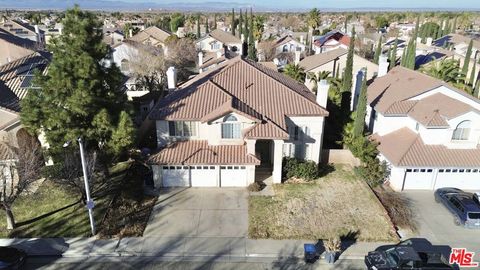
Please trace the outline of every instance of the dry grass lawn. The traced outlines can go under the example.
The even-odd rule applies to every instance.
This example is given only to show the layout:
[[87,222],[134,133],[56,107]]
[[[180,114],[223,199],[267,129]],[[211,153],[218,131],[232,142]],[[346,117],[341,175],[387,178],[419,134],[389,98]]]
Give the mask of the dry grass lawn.
[[370,189],[360,180],[355,178],[351,167],[345,166],[337,166],[333,172],[311,183],[299,184],[282,184],[273,186],[277,195],[273,197],[263,196],[250,196],[249,201],[249,238],[294,239],[325,239],[335,236],[354,238],[361,241],[388,241],[396,239],[384,210]]

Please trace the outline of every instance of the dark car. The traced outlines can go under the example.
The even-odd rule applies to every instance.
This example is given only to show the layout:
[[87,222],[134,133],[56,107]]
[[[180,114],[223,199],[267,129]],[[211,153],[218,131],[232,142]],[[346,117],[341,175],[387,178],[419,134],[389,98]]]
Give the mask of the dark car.
[[478,200],[478,195],[472,193],[466,192],[456,188],[441,188],[436,190],[434,194],[436,202],[442,203],[454,216],[454,223],[459,226],[463,226],[467,228],[476,228],[480,229],[480,204]]
[[0,246],[0,269],[4,269],[13,270],[22,269],[22,268],[25,263],[27,255],[23,250],[17,248],[11,247],[6,247]]
[[385,250],[378,250],[370,252],[365,257],[365,264],[367,269],[376,270],[397,270],[401,269],[430,270],[449,270],[455,268],[451,267],[441,253],[419,252],[412,246],[402,243]]

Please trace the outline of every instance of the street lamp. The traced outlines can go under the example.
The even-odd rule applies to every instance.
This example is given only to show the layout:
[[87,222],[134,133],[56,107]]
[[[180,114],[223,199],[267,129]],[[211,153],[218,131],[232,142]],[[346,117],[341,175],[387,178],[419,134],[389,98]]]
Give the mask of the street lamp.
[[[84,154],[84,146],[83,141],[81,137],[80,136],[77,140],[79,144],[81,160],[84,179],[85,190],[86,196],[87,201],[86,204],[88,211],[91,229],[92,234],[94,237],[95,233],[95,224],[93,214],[94,202],[92,198],[91,200],[88,179],[86,162]],[[72,141],[68,141],[63,144],[64,148],[68,147]]]

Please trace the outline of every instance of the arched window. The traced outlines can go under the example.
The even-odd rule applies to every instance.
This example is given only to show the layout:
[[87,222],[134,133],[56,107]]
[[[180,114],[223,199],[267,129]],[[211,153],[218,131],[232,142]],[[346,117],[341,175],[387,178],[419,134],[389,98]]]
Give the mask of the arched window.
[[288,46],[286,45],[284,45],[282,51],[284,52],[288,52]]
[[221,125],[222,133],[222,138],[225,139],[236,139],[241,137],[240,127],[240,123],[239,123],[237,118],[233,115],[228,115],[224,117],[223,122]]
[[452,140],[469,140],[471,121],[467,120],[466,120],[459,123],[454,131],[453,130]]
[[129,70],[129,61],[127,59],[123,59],[121,62],[121,66],[120,67],[121,71],[128,72]]

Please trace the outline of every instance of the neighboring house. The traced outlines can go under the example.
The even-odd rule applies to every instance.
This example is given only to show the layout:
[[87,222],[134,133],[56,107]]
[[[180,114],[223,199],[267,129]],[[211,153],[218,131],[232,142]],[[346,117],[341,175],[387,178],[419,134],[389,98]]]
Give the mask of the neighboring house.
[[390,27],[391,28],[395,28],[399,30],[400,36],[407,37],[408,37],[414,32],[416,25],[415,23],[392,23]]
[[241,53],[242,49],[242,40],[234,36],[230,33],[223,31],[219,29],[215,29],[203,37],[197,40],[196,45],[197,49],[206,52],[216,52],[221,50],[225,48],[230,51],[237,53]]
[[267,170],[273,169],[272,178],[274,183],[281,183],[282,175],[282,158],[287,155],[319,162],[322,144],[324,119],[328,114],[325,108],[328,90],[320,91],[317,98],[305,86],[282,74],[249,60],[239,56],[221,64],[217,68],[201,74],[176,88],[173,67],[167,72],[169,89],[176,89],[157,103],[149,116],[156,124],[157,141],[159,150],[148,159],[154,171],[155,186],[186,186],[203,187],[207,186],[240,187],[246,186],[255,181],[255,172],[258,166]]
[[306,48],[305,44],[304,44],[290,36],[285,36],[275,41],[274,45],[276,54],[285,53],[293,53],[296,51],[304,52]]
[[21,22],[17,20],[10,20],[0,23],[0,29],[1,29],[15,36],[26,39],[43,44],[45,41],[44,35],[44,31],[39,29],[38,25],[32,26],[26,23]]
[[36,43],[30,40],[17,37],[5,31],[0,29],[0,66],[14,61],[27,56],[33,54]]
[[[449,34],[438,39],[433,42],[434,46],[448,48],[451,44],[453,47],[453,51],[458,55],[465,57],[467,52],[470,41],[472,38],[458,34]],[[473,39],[472,53],[471,57],[473,60],[476,51],[480,51],[480,40]]]
[[[38,91],[39,88],[32,83],[34,76],[34,71],[37,70],[44,73],[46,71],[49,60],[49,55],[45,54],[45,55],[35,51],[34,53],[6,64],[0,66],[0,142],[6,142],[15,144],[19,131],[23,130],[20,120],[20,101],[27,95],[28,91]],[[42,145],[46,145],[44,140],[39,138]]]
[[111,46],[121,43],[125,38],[124,33],[119,30],[115,30],[111,31],[108,31],[104,32],[104,37],[103,39],[104,43],[105,43]]
[[350,37],[339,31],[335,30],[329,32],[322,36],[315,37],[311,48],[315,51],[315,54],[322,53],[339,48],[348,49],[350,42]]
[[198,69],[199,73],[205,72],[206,71],[210,69],[216,68],[216,66],[224,62],[237,56],[237,54],[232,52],[225,48],[222,48],[224,49],[214,52],[205,52],[205,53],[201,51],[198,53]]
[[135,35],[129,38],[130,41],[132,41],[149,46],[163,48],[165,47],[167,38],[171,36],[171,34],[155,26],[151,26],[139,32]]
[[113,61],[120,69],[123,74],[127,77],[124,84],[126,88],[128,98],[137,97],[142,96],[148,93],[148,90],[139,88],[137,88],[136,82],[136,78],[134,78],[134,69],[133,65],[137,65],[141,63],[141,61],[147,61],[150,56],[155,57],[163,53],[163,51],[161,48],[147,45],[129,40],[126,40],[116,45],[112,46],[112,57]]
[[[329,71],[331,76],[335,77],[338,69],[340,73],[338,77],[342,77],[342,73],[345,68],[347,60],[348,50],[341,48],[337,48],[337,49],[322,53],[309,56],[300,61],[299,65],[304,69],[306,73],[314,73],[316,74],[323,71]],[[379,67],[376,63],[371,62],[366,59],[354,54],[353,59],[352,77],[353,77],[351,93],[352,91],[351,110],[355,109],[364,75],[365,68],[367,72],[367,80],[374,78],[379,73]],[[310,81],[307,76],[305,84],[310,90],[313,90],[314,82]]]
[[386,75],[375,79],[373,83],[368,87],[368,96],[367,123],[375,139],[380,143],[378,147],[380,159],[388,161],[391,171],[389,181],[390,185],[396,190],[404,190],[419,189],[432,190],[443,187],[455,187],[470,190],[480,189],[480,150],[479,146],[480,132],[480,101],[463,91],[457,89],[444,82],[421,73],[397,66]]

